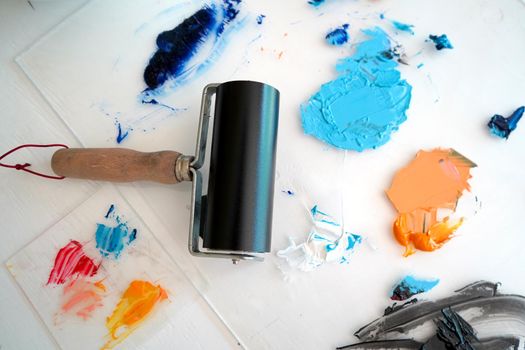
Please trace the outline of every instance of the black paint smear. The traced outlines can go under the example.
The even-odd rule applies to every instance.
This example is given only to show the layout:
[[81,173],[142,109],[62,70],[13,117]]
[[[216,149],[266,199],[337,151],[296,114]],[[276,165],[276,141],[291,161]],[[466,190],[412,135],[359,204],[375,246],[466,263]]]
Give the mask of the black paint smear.
[[[480,281],[469,285],[457,291],[452,296],[435,301],[409,302],[399,306],[395,304],[385,310],[385,315],[360,329],[354,334],[362,342],[342,347],[339,349],[413,349],[436,350],[459,349],[463,350],[480,349],[507,349],[517,348],[520,337],[525,337],[525,296],[500,294],[497,290],[498,284],[484,281]],[[395,339],[410,337],[410,333],[427,322],[434,323],[436,334],[423,342],[418,342],[412,339]],[[476,327],[485,324],[501,326],[501,332],[498,337],[484,338],[482,334],[475,335]],[[509,328],[512,320],[523,327],[518,330]]]

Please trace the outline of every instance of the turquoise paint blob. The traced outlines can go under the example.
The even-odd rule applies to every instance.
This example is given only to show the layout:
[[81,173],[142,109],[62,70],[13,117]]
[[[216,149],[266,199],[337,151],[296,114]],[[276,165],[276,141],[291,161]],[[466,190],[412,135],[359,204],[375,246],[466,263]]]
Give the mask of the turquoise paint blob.
[[112,256],[116,259],[118,259],[125,248],[137,238],[137,229],[131,229],[126,222],[123,222],[120,216],[115,213],[115,206],[112,204],[108,210],[104,218],[111,220],[113,224],[106,223],[106,224],[97,223],[97,229],[95,233],[96,247],[104,258]]
[[413,35],[415,34],[414,30],[413,29],[414,25],[408,24],[401,22],[393,20],[391,21],[392,25],[397,29],[401,31],[407,32]]
[[441,35],[429,35],[429,39],[434,43],[436,49],[438,50],[449,49],[453,49],[453,46],[445,33]]
[[335,147],[342,149],[361,151],[368,149],[374,149],[389,141],[391,133],[398,129],[399,125],[407,119],[406,112],[409,107],[411,98],[411,85],[401,78],[400,72],[395,69],[398,65],[395,54],[387,34],[379,27],[363,30],[368,39],[358,44],[353,55],[338,62],[336,68],[340,75],[337,79],[322,85],[319,91],[310,98],[308,102],[301,106],[302,125],[305,133],[313,136]]
[[439,279],[419,279],[413,276],[409,275],[405,277],[396,285],[391,293],[390,299],[400,301],[406,300],[415,295],[422,293],[427,292],[433,288],[439,283]]

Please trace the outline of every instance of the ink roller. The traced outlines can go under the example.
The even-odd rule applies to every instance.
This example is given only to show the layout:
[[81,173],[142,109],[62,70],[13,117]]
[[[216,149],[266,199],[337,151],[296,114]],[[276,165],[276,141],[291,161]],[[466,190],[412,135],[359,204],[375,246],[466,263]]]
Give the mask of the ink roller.
[[[144,153],[122,148],[62,149],[55,152],[52,158],[52,169],[57,175],[74,178],[117,182],[152,181],[167,184],[174,184],[184,181],[192,181],[192,201],[188,247],[191,255],[232,259],[235,264],[240,260],[263,260],[262,253],[270,253],[276,145],[279,107],[279,91],[270,85],[253,81],[231,81],[223,83],[207,85],[203,90],[195,156],[187,156],[174,151]],[[200,171],[205,157],[213,95],[215,95],[209,177],[207,195],[202,194],[202,175]]]

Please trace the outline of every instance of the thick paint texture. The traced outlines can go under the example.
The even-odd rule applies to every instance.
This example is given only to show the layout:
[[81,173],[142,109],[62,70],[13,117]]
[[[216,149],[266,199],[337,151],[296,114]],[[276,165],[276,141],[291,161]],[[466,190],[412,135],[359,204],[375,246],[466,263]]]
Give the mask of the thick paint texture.
[[93,282],[83,279],[77,279],[79,280],[74,280],[65,285],[63,293],[64,297],[64,302],[62,303],[61,310],[63,314],[73,314],[86,320],[91,317],[93,312],[97,309],[103,306],[102,300],[106,291],[106,287],[101,281]]
[[97,273],[99,266],[89,257],[85,253],[83,249],[83,245],[77,241],[73,240],[59,250],[55,258],[54,265],[50,273],[47,284],[63,284],[68,280],[77,278],[83,276],[92,276]]
[[347,43],[350,37],[347,30],[349,26],[348,24],[343,24],[342,26],[331,31],[327,34],[326,34],[325,38],[326,42],[330,45],[337,46],[343,45],[343,44]]
[[349,262],[351,256],[356,248],[362,241],[362,237],[348,232],[344,232],[340,224],[336,222],[334,218],[319,210],[315,205],[310,211],[311,216],[313,223],[311,230],[305,242],[297,245],[293,239],[290,239],[290,245],[286,248],[277,252],[277,256],[284,258],[291,267],[303,271],[311,271],[327,263],[335,263],[344,264]]
[[115,212],[115,206],[112,204],[104,218],[109,222],[105,223],[97,223],[97,229],[95,233],[96,246],[103,257],[108,257],[119,258],[123,250],[137,238],[137,229],[130,228],[127,222],[123,221],[121,217]]
[[519,121],[522,117],[525,110],[525,106],[521,106],[512,113],[512,115],[506,118],[502,116],[497,114],[492,117],[488,124],[489,129],[492,134],[502,138],[508,139],[511,132],[515,130]]
[[439,279],[419,279],[410,275],[403,278],[394,288],[391,293],[390,298],[391,300],[402,301],[406,300],[417,294],[423,293],[428,291],[435,287],[439,283]]
[[446,34],[441,34],[443,35],[429,35],[429,39],[434,43],[436,49],[438,50],[449,49],[453,49],[453,47]]
[[302,125],[305,133],[313,136],[337,148],[360,151],[367,149],[374,149],[384,144],[389,140],[392,133],[407,119],[406,112],[410,104],[412,87],[402,78],[397,68],[396,53],[387,35],[382,29],[376,27],[362,31],[369,38],[355,46],[356,50],[353,55],[340,61],[336,67],[339,74],[338,78],[321,86],[320,90],[310,98],[308,102],[301,106]]
[[439,248],[450,239],[455,230],[462,224],[464,218],[453,219],[451,215],[455,210],[459,199],[465,190],[471,190],[468,181],[471,177],[470,170],[477,165],[453,149],[435,149],[431,151],[419,151],[410,164],[396,173],[391,186],[386,192],[388,197],[399,213],[394,223],[393,228],[394,235],[398,242],[405,247],[405,256],[413,254],[415,250],[432,251]]
[[414,299],[402,305],[387,308],[383,316],[357,330],[354,335],[362,342],[345,346],[337,349],[373,349],[440,350],[451,349],[462,350],[521,349],[525,335],[525,297],[513,294],[502,294],[498,292],[498,284],[484,281],[480,281],[469,285],[444,298],[433,301],[420,301]]
[[106,323],[110,338],[103,347],[103,349],[111,349],[120,343],[132,333],[151,313],[158,303],[168,298],[166,291],[159,285],[155,285],[147,281],[139,280],[134,280],[129,285],[116,306],[112,314],[107,318]]
[[[184,81],[188,75],[209,63],[209,59],[217,48],[220,39],[228,25],[235,19],[239,12],[238,7],[241,0],[223,0],[222,2],[212,3],[203,7],[174,28],[159,34],[156,40],[157,50],[150,59],[144,73],[144,80],[150,90],[157,89],[170,79]],[[192,61],[207,44],[211,44],[212,48],[209,54],[204,54],[204,58],[200,57],[197,61]]]

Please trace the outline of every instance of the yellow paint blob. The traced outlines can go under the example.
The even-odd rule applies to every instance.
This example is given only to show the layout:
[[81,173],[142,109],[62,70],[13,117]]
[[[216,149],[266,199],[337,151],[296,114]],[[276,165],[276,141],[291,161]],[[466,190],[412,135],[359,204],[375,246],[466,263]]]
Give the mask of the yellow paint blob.
[[438,219],[439,210],[455,211],[458,200],[465,190],[471,190],[468,181],[471,177],[469,170],[477,165],[452,149],[435,149],[431,151],[419,151],[413,161],[395,175],[390,189],[386,192],[388,197],[399,213],[393,225],[393,232],[397,241],[406,248],[403,256],[409,256],[417,250],[432,251],[442,247],[444,243],[448,241],[463,222],[464,218],[453,220],[448,216]]
[[110,339],[105,344],[102,349],[111,349],[115,346],[120,343],[134,331],[147,317],[152,311],[157,303],[168,298],[166,291],[159,285],[156,286],[147,281],[135,280],[130,283],[113,312],[106,320],[106,326],[109,332]]

